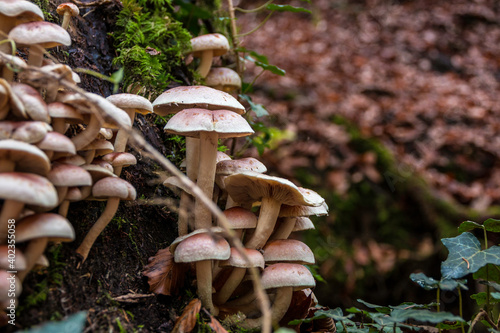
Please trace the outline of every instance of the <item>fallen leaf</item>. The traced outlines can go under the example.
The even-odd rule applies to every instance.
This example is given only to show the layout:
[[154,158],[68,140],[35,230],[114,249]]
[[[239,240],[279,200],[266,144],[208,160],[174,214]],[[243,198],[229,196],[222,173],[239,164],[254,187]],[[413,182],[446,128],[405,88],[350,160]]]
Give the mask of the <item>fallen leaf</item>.
[[214,332],[219,333],[227,333],[227,331],[216,318],[211,315],[210,316],[211,321],[209,324],[210,327]]
[[150,287],[150,291],[157,294],[170,295],[176,294],[182,287],[185,281],[185,273],[187,272],[188,266],[183,264],[175,263],[173,257],[168,248],[158,251],[154,257],[149,258],[149,264],[144,268],[143,275],[148,277],[148,283]]
[[197,320],[197,316],[201,308],[201,301],[198,299],[193,299],[185,308],[183,312],[176,322],[174,327],[171,333],[186,333],[191,332],[194,328],[196,324]]

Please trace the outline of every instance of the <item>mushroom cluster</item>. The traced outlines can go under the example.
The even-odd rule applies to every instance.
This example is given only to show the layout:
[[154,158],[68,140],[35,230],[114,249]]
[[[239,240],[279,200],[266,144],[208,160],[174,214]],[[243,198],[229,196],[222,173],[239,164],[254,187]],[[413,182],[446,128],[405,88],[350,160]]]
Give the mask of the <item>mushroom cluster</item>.
[[[106,208],[88,233],[77,251],[85,260],[96,238],[113,217],[121,200],[135,200],[136,190],[126,181],[119,178],[122,168],[136,163],[135,157],[125,151],[129,131],[134,120],[135,113],[148,113],[153,111],[151,103],[143,97],[129,94],[118,94],[105,98],[98,95],[71,88],[79,82],[79,77],[67,65],[57,64],[44,57],[45,49],[71,43],[71,38],[66,30],[71,16],[77,15],[78,10],[74,4],[63,4],[58,12],[64,16],[64,29],[53,23],[45,22],[42,11],[33,3],[23,0],[0,0],[0,40],[7,39],[14,41],[16,46],[29,48],[28,61],[12,55],[11,43],[0,43],[0,276],[14,277],[17,297],[21,290],[21,284],[28,272],[38,265],[47,265],[47,259],[42,255],[49,242],[73,241],[76,235],[71,224],[66,218],[70,203],[83,200],[107,200]],[[16,300],[7,291],[13,283],[0,283],[0,305],[3,310]]]
[[302,242],[288,238],[292,232],[314,228],[309,215],[327,215],[328,209],[325,200],[314,191],[302,188],[285,179],[265,174],[267,168],[255,158],[232,159],[227,155],[217,151],[218,139],[251,135],[253,131],[242,115],[246,112],[244,108],[231,94],[205,86],[188,86],[173,88],[164,92],[153,103],[154,113],[162,115],[174,113],[164,128],[167,133],[186,136],[186,175],[200,187],[204,194],[225,209],[224,213],[234,232],[244,245],[246,258],[231,244],[231,238],[223,233],[207,208],[197,199],[193,198],[191,192],[174,179],[168,178],[163,185],[181,190],[179,213],[179,236],[170,247],[176,263],[194,263],[197,280],[198,294],[204,306],[214,315],[224,317],[241,312],[248,318],[242,325],[247,328],[257,328],[262,322],[256,300],[256,295],[249,284],[248,267],[260,268],[263,287],[273,301],[272,312],[272,322],[277,324],[289,308],[293,291],[313,287],[316,282],[304,264],[314,264],[313,252]]

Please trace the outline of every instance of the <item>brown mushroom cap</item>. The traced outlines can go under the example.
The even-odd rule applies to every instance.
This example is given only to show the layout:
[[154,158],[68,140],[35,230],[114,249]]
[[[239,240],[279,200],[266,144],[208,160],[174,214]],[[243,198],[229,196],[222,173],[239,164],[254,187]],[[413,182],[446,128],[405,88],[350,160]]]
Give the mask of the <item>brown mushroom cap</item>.
[[304,266],[299,264],[283,263],[276,263],[265,268],[261,279],[262,287],[265,289],[288,287],[293,287],[297,290],[315,287],[315,282],[314,278],[308,269]]
[[[28,117],[33,120],[47,122],[45,123],[50,123],[50,118],[48,109],[46,104],[42,97],[38,91],[32,87],[26,84],[18,83],[13,83],[11,86],[13,92],[22,102],[24,106],[24,114],[19,116]],[[40,23],[39,21],[34,23]]]
[[75,237],[74,229],[67,219],[57,214],[51,213],[44,213],[42,214],[34,214],[20,220],[16,227],[16,240],[19,242],[24,242],[32,239],[46,237],[50,238],[53,241],[72,241]]
[[207,86],[227,92],[230,92],[241,88],[241,79],[237,72],[231,69],[223,67],[216,68],[212,68],[206,78],[205,82]]
[[10,250],[8,245],[0,245],[0,270],[12,270],[17,271],[24,270],[26,267],[26,261],[24,256],[22,252],[17,248],[14,255],[11,248]]
[[282,217],[297,217],[310,216],[314,215],[317,216],[321,216],[328,215],[329,208],[325,201],[319,206],[314,207],[308,206],[298,205],[294,206],[288,205],[281,205],[279,216]]
[[137,164],[137,160],[135,156],[129,153],[125,152],[122,152],[118,153],[109,153],[103,156],[102,159],[107,162],[111,164],[113,167],[120,166],[125,167],[123,166],[128,166]]
[[76,154],[76,150],[74,144],[69,138],[62,134],[55,132],[49,132],[41,141],[36,144],[36,146],[44,151],[50,151],[64,153],[71,155]]
[[219,90],[204,86],[180,86],[168,90],[164,92],[152,103],[155,113],[164,116],[171,113],[176,113],[184,109],[195,108],[202,108],[211,110],[226,109],[241,114],[245,113],[245,108],[234,97],[227,93]]
[[64,12],[69,12],[73,17],[79,15],[79,9],[75,4],[71,3],[63,3],[58,6],[56,10],[59,15],[63,15],[66,13]]
[[10,17],[17,17],[18,20],[22,22],[33,21],[40,21],[44,20],[44,16],[42,10],[35,4],[28,1],[20,0],[2,0],[0,3],[0,14]]
[[216,170],[216,174],[226,176],[232,174],[238,173],[244,171],[251,171],[261,173],[267,172],[265,165],[256,159],[251,157],[243,158],[235,160],[224,160],[217,163]]
[[113,152],[114,148],[112,143],[104,139],[96,139],[91,142],[91,143],[84,147],[79,150],[81,151],[85,151],[94,150],[96,156],[100,156],[108,154]]
[[244,249],[249,261],[245,260],[239,251],[235,248],[231,248],[231,254],[229,259],[220,262],[218,266],[228,266],[244,268],[257,267],[264,269],[265,263],[264,257],[259,251],[251,249]]
[[295,223],[294,227],[292,231],[295,232],[300,231],[316,229],[313,223],[310,218],[306,217],[297,217]]
[[153,106],[149,100],[141,96],[133,94],[127,93],[121,93],[119,94],[111,95],[106,98],[107,100],[119,108],[124,110],[129,109],[133,109],[137,113],[144,114],[153,113]]
[[199,137],[201,132],[218,132],[218,138],[226,138],[246,136],[255,133],[246,120],[240,115],[234,112],[226,110],[187,109],[185,109],[174,115],[168,122],[163,129],[169,133],[192,137]]
[[219,56],[227,53],[230,48],[227,38],[223,35],[218,33],[214,33],[195,37],[191,39],[192,53],[194,57],[200,57],[202,52],[206,50],[212,50],[214,56]]
[[284,262],[289,262],[301,264],[314,264],[315,260],[314,255],[310,248],[304,243],[300,241],[291,239],[282,239],[268,242],[263,248],[264,254],[264,258],[267,264],[273,263]]
[[14,162],[16,167],[13,169],[20,172],[33,173],[46,176],[50,169],[50,161],[44,152],[35,146],[31,145],[27,143],[15,140],[0,140],[0,160],[9,160]]
[[107,168],[99,165],[91,164],[86,164],[81,166],[84,169],[91,174],[94,183],[106,177],[116,177],[116,176],[110,168]]
[[62,45],[68,46],[71,45],[71,39],[67,31],[55,24],[48,22],[43,21],[39,22],[31,22],[18,25],[9,32],[9,38],[14,40],[20,47],[24,46],[39,45],[44,48],[50,48]]
[[229,258],[231,253],[229,243],[219,235],[206,233],[199,233],[191,236],[183,240],[176,248],[174,254],[174,258],[175,262],[194,262],[206,260],[225,260]]
[[51,170],[48,175],[47,178],[56,186],[72,187],[77,186],[92,186],[92,179],[90,174],[84,169],[78,166],[73,165],[69,164],[64,164],[54,163]]
[[129,183],[121,178],[113,177],[106,177],[96,182],[92,188],[92,195],[96,198],[109,198],[114,197],[119,198],[122,200],[135,200],[136,196],[136,191],[134,187]]
[[46,208],[52,208],[56,206],[58,201],[57,193],[52,183],[45,178],[34,174],[15,172],[7,172],[3,173],[0,173],[0,194],[0,198],[7,200],[13,200],[26,203],[24,204],[39,206]]
[[48,132],[52,130],[51,126],[45,122],[37,121],[0,121],[0,140],[13,139],[17,141],[22,141],[28,143],[34,143],[38,142],[43,139]]
[[49,104],[48,103],[48,108],[49,114],[51,118],[64,118],[67,123],[74,124],[83,123],[84,119],[82,115],[73,107],[67,104],[62,103],[58,102],[54,102]]
[[232,229],[248,229],[255,228],[257,224],[257,217],[254,213],[249,210],[245,209],[241,207],[233,207],[225,210],[223,213],[226,217]]

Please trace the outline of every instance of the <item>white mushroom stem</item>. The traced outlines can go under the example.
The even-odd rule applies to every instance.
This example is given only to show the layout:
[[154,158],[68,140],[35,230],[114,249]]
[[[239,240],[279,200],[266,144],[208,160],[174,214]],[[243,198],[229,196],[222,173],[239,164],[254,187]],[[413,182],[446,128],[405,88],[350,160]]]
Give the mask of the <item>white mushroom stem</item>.
[[71,16],[72,18],[71,12],[70,10],[66,10],[64,13],[63,18],[62,25],[61,23],[61,28],[67,30],[68,27],[70,22]]
[[[186,173],[188,177],[191,181],[196,182],[198,172],[199,162],[199,139],[190,137],[186,137]],[[188,212],[191,211],[192,203],[192,199],[190,195],[183,191],[181,195],[179,206],[178,229],[178,233],[180,237],[188,233],[188,224],[189,216]]]
[[52,121],[51,125],[54,131],[60,133],[60,134],[64,134],[66,131],[68,127],[66,123],[64,118],[52,118],[51,121]]
[[272,235],[269,240],[273,240],[288,239],[288,238],[293,230],[296,222],[296,218],[294,217],[287,217],[282,220],[277,229]]
[[[282,287],[277,289],[276,297],[271,308],[272,317],[271,321],[273,325],[277,325],[286,313],[291,303],[293,292],[293,287]],[[248,319],[238,324],[243,328],[252,329],[261,327],[262,323],[262,318],[256,318],[254,319]]]
[[60,205],[64,200],[68,191],[68,187],[66,186],[56,186],[56,190],[58,197],[58,205]]
[[26,203],[20,201],[12,200],[5,200],[0,214],[0,244],[5,242],[7,238],[8,232],[8,224],[9,226],[8,220],[17,220],[19,217]]
[[63,200],[59,206],[58,213],[60,215],[64,217],[67,217],[67,214],[69,209],[70,201],[68,200]]
[[261,207],[257,224],[257,226],[253,235],[248,241],[245,246],[246,248],[255,249],[259,249],[263,247],[266,243],[272,233],[278,217],[281,204],[282,203],[270,197],[264,197],[261,201]]
[[[129,132],[123,129],[119,129],[117,133],[116,138],[114,144],[114,152],[124,152],[129,138]],[[135,117],[135,109],[126,108],[122,109],[127,113],[131,121],[132,126],[133,125]]]
[[218,309],[213,305],[212,298],[212,264],[210,260],[202,260],[195,263],[196,265],[197,291],[199,297],[203,305],[212,315],[216,316],[218,313]]
[[223,286],[216,295],[214,302],[217,304],[223,304],[227,302],[227,301],[244,278],[246,272],[246,268],[234,267],[231,273]]
[[113,218],[118,208],[120,202],[120,198],[109,198],[107,202],[106,206],[103,212],[99,218],[94,224],[87,234],[82,242],[76,251],[82,258],[82,263],[85,261],[94,243],[97,238]]
[[[215,132],[200,132],[200,154],[198,174],[197,184],[209,200],[212,199],[216,167],[216,163],[218,139],[218,134]],[[208,228],[212,227],[212,216],[210,210],[200,200],[196,200],[195,207],[195,229]]]
[[26,248],[23,253],[25,257],[26,263],[26,269],[18,273],[18,277],[22,282],[26,276],[29,272],[35,265],[37,261],[43,254],[45,250],[48,243],[48,239],[46,236],[41,238],[33,239],[28,244]]
[[33,45],[29,48],[28,65],[38,67],[42,67],[43,60],[44,48],[38,45]]
[[91,114],[89,123],[86,128],[86,129],[79,133],[71,139],[77,151],[81,149],[91,143],[97,136],[99,132],[100,128],[100,121],[97,116]]
[[205,78],[208,74],[212,65],[213,59],[213,50],[204,50],[206,51],[202,51],[200,62],[199,66],[198,66],[197,70],[202,77]]

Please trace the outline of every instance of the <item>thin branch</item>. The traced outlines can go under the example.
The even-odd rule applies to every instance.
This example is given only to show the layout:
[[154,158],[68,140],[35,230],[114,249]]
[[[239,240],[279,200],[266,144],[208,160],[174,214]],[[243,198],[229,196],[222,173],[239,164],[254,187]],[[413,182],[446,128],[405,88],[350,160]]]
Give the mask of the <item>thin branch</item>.
[[251,34],[259,29],[267,22],[274,12],[275,11],[271,11],[262,22],[259,23],[256,27],[251,30],[247,32],[236,35],[236,37],[243,37]]

